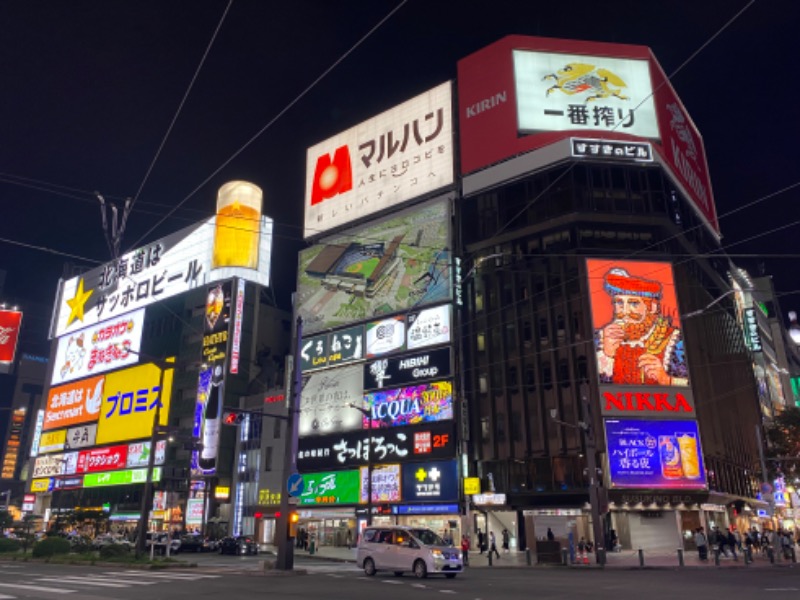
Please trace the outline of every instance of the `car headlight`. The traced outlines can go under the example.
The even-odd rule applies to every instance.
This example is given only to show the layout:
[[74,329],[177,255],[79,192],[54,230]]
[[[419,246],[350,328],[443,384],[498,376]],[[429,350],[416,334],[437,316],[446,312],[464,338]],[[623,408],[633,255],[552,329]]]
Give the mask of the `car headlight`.
[[434,558],[439,559],[443,559],[444,557],[441,551],[437,549],[435,549],[431,551]]

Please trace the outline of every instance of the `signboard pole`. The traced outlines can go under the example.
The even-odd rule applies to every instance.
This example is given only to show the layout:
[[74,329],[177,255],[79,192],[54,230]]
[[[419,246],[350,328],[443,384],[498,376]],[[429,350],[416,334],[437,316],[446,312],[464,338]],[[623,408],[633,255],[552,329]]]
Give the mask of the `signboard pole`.
[[595,553],[597,564],[605,565],[605,541],[604,530],[602,522],[600,491],[596,458],[597,449],[596,445],[595,424],[591,414],[589,400],[588,383],[583,383],[580,387],[583,422],[581,429],[586,444],[587,464],[590,488],[590,504],[594,541],[596,549]]
[[295,345],[293,356],[293,375],[291,392],[288,399],[288,410],[286,444],[284,450],[283,479],[280,502],[280,515],[277,521],[277,530],[276,534],[278,550],[275,566],[276,570],[293,570],[294,562],[294,546],[293,541],[289,536],[289,513],[291,509],[289,498],[288,480],[290,475],[296,472],[296,463],[298,443],[298,409],[302,383],[301,359],[300,354],[302,347],[302,331],[303,325],[302,318],[298,317],[296,323]]
[[[761,426],[760,423],[755,425],[756,434],[756,438],[758,446],[762,475],[762,479],[763,483],[769,485],[769,478],[766,466]],[[769,516],[771,520],[775,514],[775,507],[774,494],[769,501]]]

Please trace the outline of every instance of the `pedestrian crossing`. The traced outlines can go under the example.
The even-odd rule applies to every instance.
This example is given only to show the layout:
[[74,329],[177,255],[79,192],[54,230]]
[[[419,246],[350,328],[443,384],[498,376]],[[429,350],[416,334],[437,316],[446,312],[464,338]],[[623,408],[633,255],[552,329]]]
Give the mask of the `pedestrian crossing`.
[[[133,569],[117,571],[102,571],[90,574],[70,574],[48,575],[37,573],[15,571],[13,580],[0,579],[0,600],[21,600],[42,594],[42,598],[52,595],[61,596],[76,593],[97,593],[108,592],[112,594],[117,590],[170,583],[175,583],[219,578],[221,575],[206,574],[181,571],[155,573]],[[12,574],[9,570],[4,574]]]

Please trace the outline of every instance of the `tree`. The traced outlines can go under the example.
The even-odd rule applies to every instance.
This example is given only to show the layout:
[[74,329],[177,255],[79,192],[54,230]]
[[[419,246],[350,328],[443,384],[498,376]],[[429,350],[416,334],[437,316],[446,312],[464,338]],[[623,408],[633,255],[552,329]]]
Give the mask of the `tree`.
[[4,510],[0,510],[0,531],[3,531],[12,527],[13,523],[13,517],[8,511]]
[[775,476],[779,471],[785,475],[795,471],[800,460],[800,407],[789,407],[776,416],[772,424],[766,431],[768,446],[767,455],[770,460],[769,471]]

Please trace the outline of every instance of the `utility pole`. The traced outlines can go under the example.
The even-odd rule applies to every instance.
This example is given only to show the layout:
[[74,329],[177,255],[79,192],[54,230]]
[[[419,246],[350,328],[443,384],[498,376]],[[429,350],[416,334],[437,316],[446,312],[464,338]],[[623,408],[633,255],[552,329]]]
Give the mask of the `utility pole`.
[[589,482],[590,509],[595,547],[596,563],[605,565],[605,538],[600,511],[601,500],[600,496],[599,473],[596,460],[596,454],[597,450],[594,423],[592,416],[588,390],[588,386],[585,382],[580,385],[582,419],[581,428],[585,441]]
[[284,452],[283,477],[280,502],[280,515],[277,521],[278,551],[275,566],[276,570],[293,570],[294,564],[294,545],[289,537],[289,521],[291,506],[289,500],[288,478],[297,471],[296,463],[298,443],[298,419],[300,395],[302,390],[302,374],[300,366],[300,353],[302,346],[302,318],[298,317],[296,323],[295,345],[293,355],[293,374],[290,394],[288,400],[287,432]]
[[367,473],[368,477],[367,486],[367,513],[366,522],[367,526],[371,526],[373,513],[372,486],[373,471],[372,448],[372,416],[370,411],[364,408],[350,403],[350,407],[359,411],[368,419],[368,439],[367,462]]

